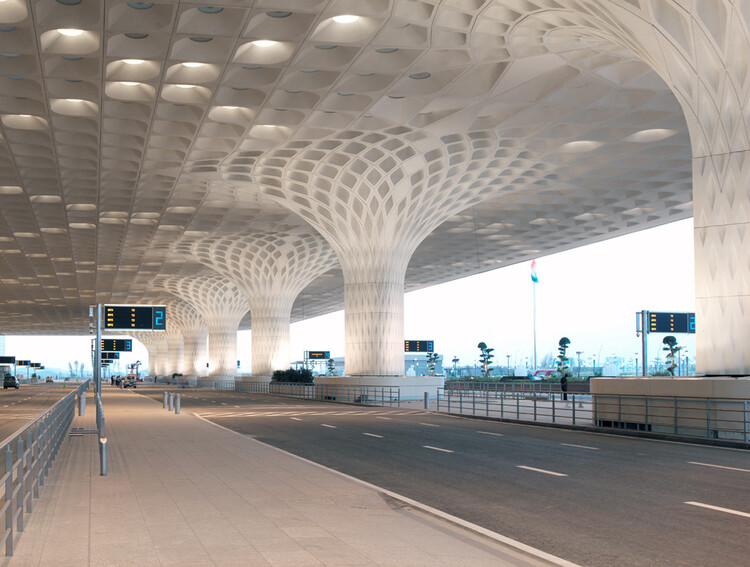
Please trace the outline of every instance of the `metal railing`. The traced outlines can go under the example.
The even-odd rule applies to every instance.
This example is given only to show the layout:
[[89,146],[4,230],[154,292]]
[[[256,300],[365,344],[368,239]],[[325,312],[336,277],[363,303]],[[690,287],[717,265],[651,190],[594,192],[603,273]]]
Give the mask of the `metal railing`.
[[[445,383],[445,390],[491,391],[524,392],[560,392],[560,381],[554,381],[508,382],[500,382],[466,381],[450,380]],[[586,381],[575,381],[571,380],[569,383],[569,391],[574,391],[577,393],[589,393],[589,383]]]
[[266,394],[287,397],[313,400],[346,403],[358,403],[366,405],[391,406],[399,407],[401,401],[400,388],[395,386],[384,386],[288,383],[269,382],[225,381],[218,380],[214,381],[199,381],[199,387],[209,388],[257,394]]
[[750,444],[750,400],[743,399],[599,394],[586,394],[554,392],[537,392],[526,390],[457,390],[440,388],[438,392],[437,410],[449,413],[533,422],[611,428],[664,434],[736,441]]
[[[76,397],[80,398],[88,388],[89,381],[80,384],[76,390],[70,393],[42,413],[38,417],[6,439],[0,447],[5,459],[5,470],[1,483],[4,487],[0,512],[0,522],[4,521],[5,530],[0,545],[4,546],[6,556],[13,556],[15,532],[24,532],[25,515],[32,512],[32,500],[39,497],[39,488],[44,485],[44,480],[70,427],[76,409]],[[85,409],[85,403],[78,406]]]

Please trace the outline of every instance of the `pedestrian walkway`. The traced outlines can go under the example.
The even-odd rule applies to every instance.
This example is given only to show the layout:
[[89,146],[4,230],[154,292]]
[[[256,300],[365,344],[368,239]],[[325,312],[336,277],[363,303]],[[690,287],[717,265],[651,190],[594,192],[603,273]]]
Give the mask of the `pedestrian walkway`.
[[[108,476],[101,476],[97,435],[86,433],[66,439],[11,558],[3,558],[1,566],[215,566],[423,566],[480,567],[573,565],[563,560],[519,548],[499,536],[458,525],[388,493],[213,424],[184,411],[179,416],[134,391],[105,388],[103,394],[108,443]],[[84,417],[75,417],[72,427],[90,431],[96,430],[92,402]]]

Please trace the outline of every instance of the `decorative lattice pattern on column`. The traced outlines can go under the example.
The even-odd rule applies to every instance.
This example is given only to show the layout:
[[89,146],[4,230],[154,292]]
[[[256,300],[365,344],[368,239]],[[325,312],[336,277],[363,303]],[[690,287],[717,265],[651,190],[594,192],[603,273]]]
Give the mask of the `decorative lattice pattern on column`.
[[148,368],[150,375],[167,375],[169,366],[169,352],[168,345],[165,334],[160,332],[136,331],[130,333],[131,336],[142,343],[146,348],[149,355]]
[[180,371],[186,375],[192,376],[205,373],[205,363],[207,359],[206,342],[208,331],[206,324],[199,312],[191,305],[185,301],[171,299],[167,305],[168,321],[172,321],[180,329],[183,340],[183,352]]
[[240,322],[249,309],[246,299],[235,285],[221,276],[200,276],[200,277],[180,279],[166,279],[160,282],[171,293],[188,301],[196,308],[206,322],[209,336],[209,374],[213,377],[233,377],[236,373],[237,347],[237,330]]
[[269,376],[274,370],[288,368],[290,363],[289,338],[290,312],[295,299],[302,289],[319,276],[338,264],[333,250],[322,237],[309,230],[298,229],[277,233],[262,231],[238,237],[202,239],[191,244],[183,250],[220,273],[235,283],[248,301],[252,318],[252,373],[256,376]]
[[407,128],[393,128],[375,133],[350,131],[321,141],[284,149],[261,161],[255,172],[267,195],[288,207],[307,220],[323,235],[337,252],[345,277],[346,342],[346,367],[349,374],[398,375],[403,373],[403,291],[404,275],[411,255],[420,242],[441,222],[456,212],[478,201],[486,187],[477,184],[471,166],[489,161],[491,153],[472,150],[473,144],[469,137],[453,136],[437,139]]
[[167,320],[165,333],[168,351],[168,367],[167,374],[179,373],[183,374],[184,341],[182,332],[180,326],[172,319],[168,317]]

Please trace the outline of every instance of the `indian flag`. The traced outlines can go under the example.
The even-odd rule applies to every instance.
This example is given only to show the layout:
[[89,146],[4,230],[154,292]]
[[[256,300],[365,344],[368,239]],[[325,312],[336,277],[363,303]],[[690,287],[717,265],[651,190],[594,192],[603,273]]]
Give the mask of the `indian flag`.
[[536,260],[532,260],[531,265],[531,278],[532,282],[536,283],[540,282],[539,281],[536,268]]

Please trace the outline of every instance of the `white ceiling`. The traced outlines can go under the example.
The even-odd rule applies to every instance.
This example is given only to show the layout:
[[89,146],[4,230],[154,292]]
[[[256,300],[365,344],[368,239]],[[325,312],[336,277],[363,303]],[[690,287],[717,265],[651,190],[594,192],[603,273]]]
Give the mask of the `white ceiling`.
[[[278,193],[268,189],[266,171],[275,166],[280,180],[294,175],[300,165],[280,158],[289,149],[310,145],[326,153],[326,140],[365,139],[368,132],[383,132],[406,141],[418,136],[439,140],[453,157],[456,184],[477,196],[466,209],[446,198],[445,220],[417,247],[405,275],[408,291],[692,216],[690,141],[680,105],[662,80],[609,35],[592,30],[580,14],[596,9],[596,3],[571,0],[223,0],[208,5],[181,1],[131,2],[116,0],[0,0],[0,334],[85,333],[89,304],[168,300],[182,278],[240,277],[250,269],[204,252],[220,243],[230,247],[259,235],[313,234],[311,248],[328,245]],[[293,306],[293,321],[343,308],[343,277],[334,255],[320,251],[329,268],[304,289]],[[648,14],[648,4],[623,0],[615,3]],[[337,23],[333,16],[359,15],[353,23]]]

